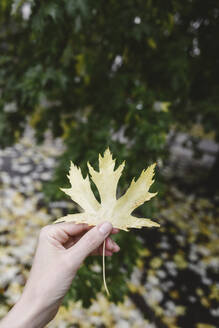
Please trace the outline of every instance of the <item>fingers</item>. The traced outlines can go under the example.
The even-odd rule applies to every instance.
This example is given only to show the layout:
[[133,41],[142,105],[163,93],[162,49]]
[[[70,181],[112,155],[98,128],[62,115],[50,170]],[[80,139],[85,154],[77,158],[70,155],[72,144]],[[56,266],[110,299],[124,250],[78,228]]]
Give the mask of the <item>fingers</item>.
[[113,228],[111,232],[111,234],[115,234],[119,232],[119,229],[117,228]]
[[[88,226],[90,225],[84,223],[82,224],[77,224],[73,222],[63,222],[55,225],[48,225],[44,227],[44,231],[45,230],[57,240],[67,249],[74,245],[87,231],[91,230],[94,226]],[[105,254],[108,255],[112,255],[112,252],[106,252],[111,250],[114,252],[119,250],[115,249],[112,249],[112,246],[113,240],[110,245],[110,238],[109,241],[106,245]],[[102,249],[104,248],[101,245],[100,248],[99,252],[95,250],[95,251],[91,253],[97,255],[103,253]],[[113,227],[110,234],[115,234],[119,232],[119,229]]]
[[54,226],[56,227],[54,228],[61,229],[70,236],[74,236],[80,234],[80,233],[88,231],[91,227],[84,223],[78,224],[71,222],[62,222],[64,223],[60,223]]
[[[112,256],[113,254],[114,253],[119,251],[120,249],[120,248],[116,242],[114,241],[109,237],[106,238],[105,251],[105,255],[108,256]],[[95,250],[90,254],[92,255],[103,255],[103,244],[102,244]]]
[[120,249],[120,248],[116,242],[114,241],[113,241],[109,236],[106,241],[106,250],[114,252],[118,252]]
[[[105,254],[106,256],[111,255],[115,252],[117,252],[121,249],[120,248],[117,243],[116,243],[109,237],[107,237],[106,241],[105,250]],[[77,236],[75,237],[69,237],[68,241],[63,244],[63,246],[67,249],[73,246],[81,237],[82,236]],[[92,255],[102,255],[103,253],[103,244],[102,244],[95,250],[90,254]]]
[[88,229],[88,225],[86,224],[79,224],[64,222],[65,223],[53,224],[44,226],[41,230],[40,233],[39,237],[44,239],[50,237],[57,243],[58,243],[59,247],[64,245],[70,239],[74,236],[84,233],[89,230]]
[[[90,254],[90,255],[97,256],[102,256],[103,254],[103,250],[99,248],[98,249],[94,251],[91,253]],[[111,251],[105,250],[105,256],[112,256],[113,254],[113,252]]]
[[112,224],[109,222],[104,222],[91,229],[81,237],[81,238],[73,247],[68,249],[70,256],[74,256],[75,261],[79,266],[83,261],[88,255],[99,247],[111,232],[112,230]]
[[[53,227],[61,229],[65,231],[69,236],[73,236],[77,234],[91,230],[94,226],[91,226],[85,223],[78,224],[73,222],[60,222],[62,223],[58,223],[55,225],[49,225],[49,227],[53,228]],[[111,234],[115,234],[119,232],[119,229],[115,228],[112,228],[111,233]]]

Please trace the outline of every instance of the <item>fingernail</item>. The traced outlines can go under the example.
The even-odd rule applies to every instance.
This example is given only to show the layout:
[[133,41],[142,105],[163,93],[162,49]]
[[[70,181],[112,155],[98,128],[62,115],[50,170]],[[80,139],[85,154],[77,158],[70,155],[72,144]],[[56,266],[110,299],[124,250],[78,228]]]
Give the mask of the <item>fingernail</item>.
[[105,235],[108,235],[109,233],[112,229],[112,224],[108,222],[104,222],[99,228],[99,231]]

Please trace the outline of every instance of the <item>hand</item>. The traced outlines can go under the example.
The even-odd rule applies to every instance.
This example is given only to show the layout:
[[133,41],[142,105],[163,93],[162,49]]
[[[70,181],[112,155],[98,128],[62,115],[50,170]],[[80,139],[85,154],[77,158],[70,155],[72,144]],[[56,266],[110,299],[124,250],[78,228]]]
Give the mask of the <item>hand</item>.
[[[88,255],[102,255],[103,249],[103,242],[106,238],[105,252],[106,256],[111,256],[114,252],[118,252],[120,248],[109,236],[110,233],[116,233],[120,230],[111,227],[113,226],[108,222],[102,223],[95,227],[91,227],[86,224],[77,224],[64,222],[45,226],[41,231],[39,235],[37,248],[29,277],[20,300],[11,311],[17,306],[20,313],[22,308],[31,305],[36,309],[35,313],[31,313],[31,325],[28,321],[28,327],[44,327],[48,322],[54,318],[63,299],[68,290],[77,271],[84,260]],[[23,322],[23,326],[15,325],[9,327],[25,327]],[[6,327],[9,323],[4,326],[4,319],[2,327],[0,323],[0,328]],[[27,308],[24,313],[28,313]],[[10,317],[10,311],[8,316]]]

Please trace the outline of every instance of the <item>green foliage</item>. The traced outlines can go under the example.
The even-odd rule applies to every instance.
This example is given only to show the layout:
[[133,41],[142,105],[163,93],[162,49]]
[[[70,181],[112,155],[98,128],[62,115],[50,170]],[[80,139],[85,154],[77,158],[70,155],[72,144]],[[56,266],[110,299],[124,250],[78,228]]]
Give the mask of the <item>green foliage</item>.
[[[68,171],[70,160],[79,165],[85,174],[87,160],[95,164],[97,154],[103,152],[108,145],[117,159],[128,161],[125,173],[121,180],[119,192],[123,192],[133,176],[137,176],[146,166],[166,156],[165,141],[172,121],[188,126],[199,117],[207,129],[214,129],[218,137],[219,114],[217,109],[219,92],[217,80],[219,75],[218,48],[218,1],[204,2],[200,0],[186,1],[169,0],[165,1],[139,1],[59,0],[36,1],[2,0],[0,4],[0,93],[0,142],[2,146],[11,145],[21,136],[27,121],[35,128],[35,134],[38,141],[43,141],[45,130],[50,129],[55,137],[62,137],[66,146],[66,150],[59,160],[53,181],[44,187],[48,199],[63,199],[64,195],[57,187],[67,187],[66,175]],[[107,268],[108,279],[113,281],[113,300],[121,299],[125,292],[125,280],[134,265],[130,252],[138,246],[135,237],[130,244],[128,239],[131,234],[122,235],[120,243],[127,253],[114,256],[112,269]],[[93,297],[100,288],[99,276],[92,272],[88,267],[82,268],[70,294],[77,299],[81,297],[85,305],[89,303],[86,293]],[[28,18],[23,18],[22,9],[29,3],[32,12]],[[120,274],[118,269],[124,261],[130,261],[125,268],[126,274]],[[125,142],[115,138],[116,133],[124,131]],[[85,278],[91,281],[91,287],[82,284]],[[151,207],[144,205],[142,211],[151,211]],[[170,103],[169,109],[166,102]]]

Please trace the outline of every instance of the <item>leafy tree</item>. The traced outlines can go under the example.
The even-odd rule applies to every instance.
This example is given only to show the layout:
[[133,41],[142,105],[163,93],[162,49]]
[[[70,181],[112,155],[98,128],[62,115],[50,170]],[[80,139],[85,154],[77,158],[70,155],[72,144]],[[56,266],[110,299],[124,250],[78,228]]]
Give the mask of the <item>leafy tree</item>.
[[[127,159],[128,167],[121,181],[121,193],[132,178],[153,161],[164,158],[166,153],[165,144],[167,134],[172,120],[189,126],[199,115],[207,128],[214,129],[217,135],[218,113],[215,108],[218,103],[218,87],[215,83],[218,73],[218,43],[216,42],[218,33],[218,5],[216,0],[203,3],[201,0],[185,1],[170,0],[166,1],[136,0],[117,1],[85,0],[52,0],[42,1],[2,0],[0,4],[0,22],[1,26],[0,39],[0,142],[2,146],[13,144],[22,134],[27,122],[34,127],[37,140],[41,142],[47,129],[51,130],[54,136],[62,137],[67,148],[60,159],[53,181],[45,187],[48,198],[64,198],[63,194],[59,192],[58,187],[63,186],[70,160],[79,165],[84,172],[88,159],[93,165],[98,153],[102,153],[108,145],[118,159]],[[124,268],[130,277],[140,245],[136,235],[130,232],[119,236],[122,252],[107,266],[108,278],[113,277],[112,296],[113,301],[121,300],[126,290]],[[68,294],[77,299],[82,298],[84,305],[88,306],[101,285],[98,274],[92,272],[91,268],[96,259],[89,259],[86,267],[82,267],[76,286]],[[142,214],[148,215],[152,208],[148,206],[142,206]],[[31,9],[30,17],[24,17],[24,10],[29,5]],[[124,141],[117,137],[118,133],[124,135]],[[85,285],[84,280],[91,281]],[[171,103],[171,112],[168,108]]]

